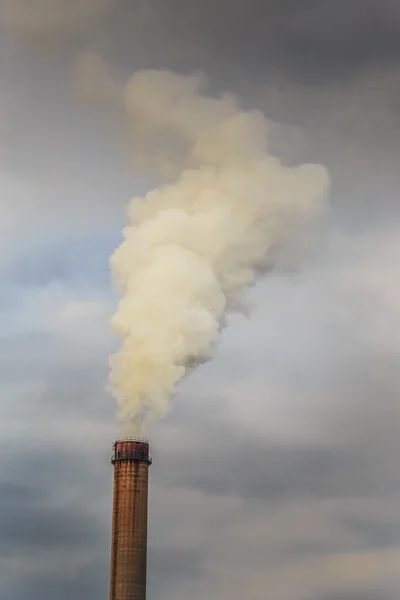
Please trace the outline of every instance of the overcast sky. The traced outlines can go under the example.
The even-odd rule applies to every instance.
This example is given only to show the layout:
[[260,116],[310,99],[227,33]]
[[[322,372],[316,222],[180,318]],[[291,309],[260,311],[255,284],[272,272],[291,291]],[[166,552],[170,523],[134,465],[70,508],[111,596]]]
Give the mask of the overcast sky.
[[146,189],[146,182],[131,170],[125,140],[113,122],[79,104],[73,85],[74,64],[82,52],[96,52],[124,76],[140,68],[172,68],[184,73],[204,69],[215,92],[228,89],[238,95],[245,106],[260,108],[272,122],[270,148],[289,165],[313,160],[327,167],[332,179],[329,215],[316,249],[293,273],[275,271],[251,292],[254,308],[250,318],[231,316],[214,359],[183,382],[169,415],[150,432],[154,462],[151,468],[148,579],[150,600],[397,600],[400,583],[400,411],[399,407],[400,311],[400,3],[396,0],[91,0],[2,0],[0,40],[0,405],[1,409],[0,514],[0,595],[3,600],[106,599],[108,595],[112,478],[111,443],[119,433],[113,400],[105,390],[109,354],[118,346],[106,323],[117,302],[109,280],[108,257],[120,240],[128,198]]

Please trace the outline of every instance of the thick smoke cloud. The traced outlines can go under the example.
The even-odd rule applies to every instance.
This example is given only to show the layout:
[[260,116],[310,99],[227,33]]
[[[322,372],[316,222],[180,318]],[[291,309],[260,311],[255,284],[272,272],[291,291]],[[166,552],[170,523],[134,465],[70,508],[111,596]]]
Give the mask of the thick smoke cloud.
[[111,258],[112,271],[123,297],[111,322],[113,328],[123,339],[121,350],[112,357],[111,383],[118,399],[120,415],[126,427],[140,433],[144,422],[167,412],[169,400],[177,384],[189,368],[207,360],[217,339],[225,312],[241,301],[246,290],[255,283],[257,274],[270,269],[276,250],[293,236],[297,226],[319,215],[327,192],[328,177],[324,168],[313,164],[287,169],[268,153],[267,123],[262,113],[241,111],[234,97],[210,98],[201,94],[202,78],[158,71],[136,73],[125,87],[123,99],[134,145],[134,156],[144,166],[165,176],[178,174],[176,181],[168,183],[140,198],[133,198],[128,209],[129,226],[124,230],[125,240]]

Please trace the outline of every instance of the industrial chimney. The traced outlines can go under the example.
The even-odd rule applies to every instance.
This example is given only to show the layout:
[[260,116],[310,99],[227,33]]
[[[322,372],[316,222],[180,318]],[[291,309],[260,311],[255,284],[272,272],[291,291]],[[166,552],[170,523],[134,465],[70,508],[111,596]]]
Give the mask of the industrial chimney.
[[110,600],[146,600],[147,542],[148,486],[148,468],[151,463],[148,441],[140,438],[120,438],[113,444],[113,453],[111,461],[114,467],[111,563],[110,586]]

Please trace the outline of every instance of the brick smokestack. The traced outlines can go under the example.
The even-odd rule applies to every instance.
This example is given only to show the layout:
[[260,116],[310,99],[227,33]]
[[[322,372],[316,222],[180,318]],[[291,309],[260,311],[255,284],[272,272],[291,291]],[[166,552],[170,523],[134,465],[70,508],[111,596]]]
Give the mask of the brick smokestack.
[[151,463],[148,440],[133,438],[121,438],[114,443],[111,462],[114,466],[114,476],[112,530],[110,589],[110,600],[146,600],[147,546],[148,484],[148,468]]

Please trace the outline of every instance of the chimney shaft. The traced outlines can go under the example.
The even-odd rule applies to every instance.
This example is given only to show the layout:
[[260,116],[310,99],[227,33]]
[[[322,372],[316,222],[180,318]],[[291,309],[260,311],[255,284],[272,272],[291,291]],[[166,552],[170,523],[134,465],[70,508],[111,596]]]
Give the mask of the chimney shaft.
[[115,441],[113,449],[113,455],[111,461],[114,466],[114,479],[112,529],[111,564],[110,583],[110,600],[146,600],[147,544],[148,484],[148,468],[151,463],[151,459],[149,455],[149,445],[146,440],[133,438],[125,438]]

